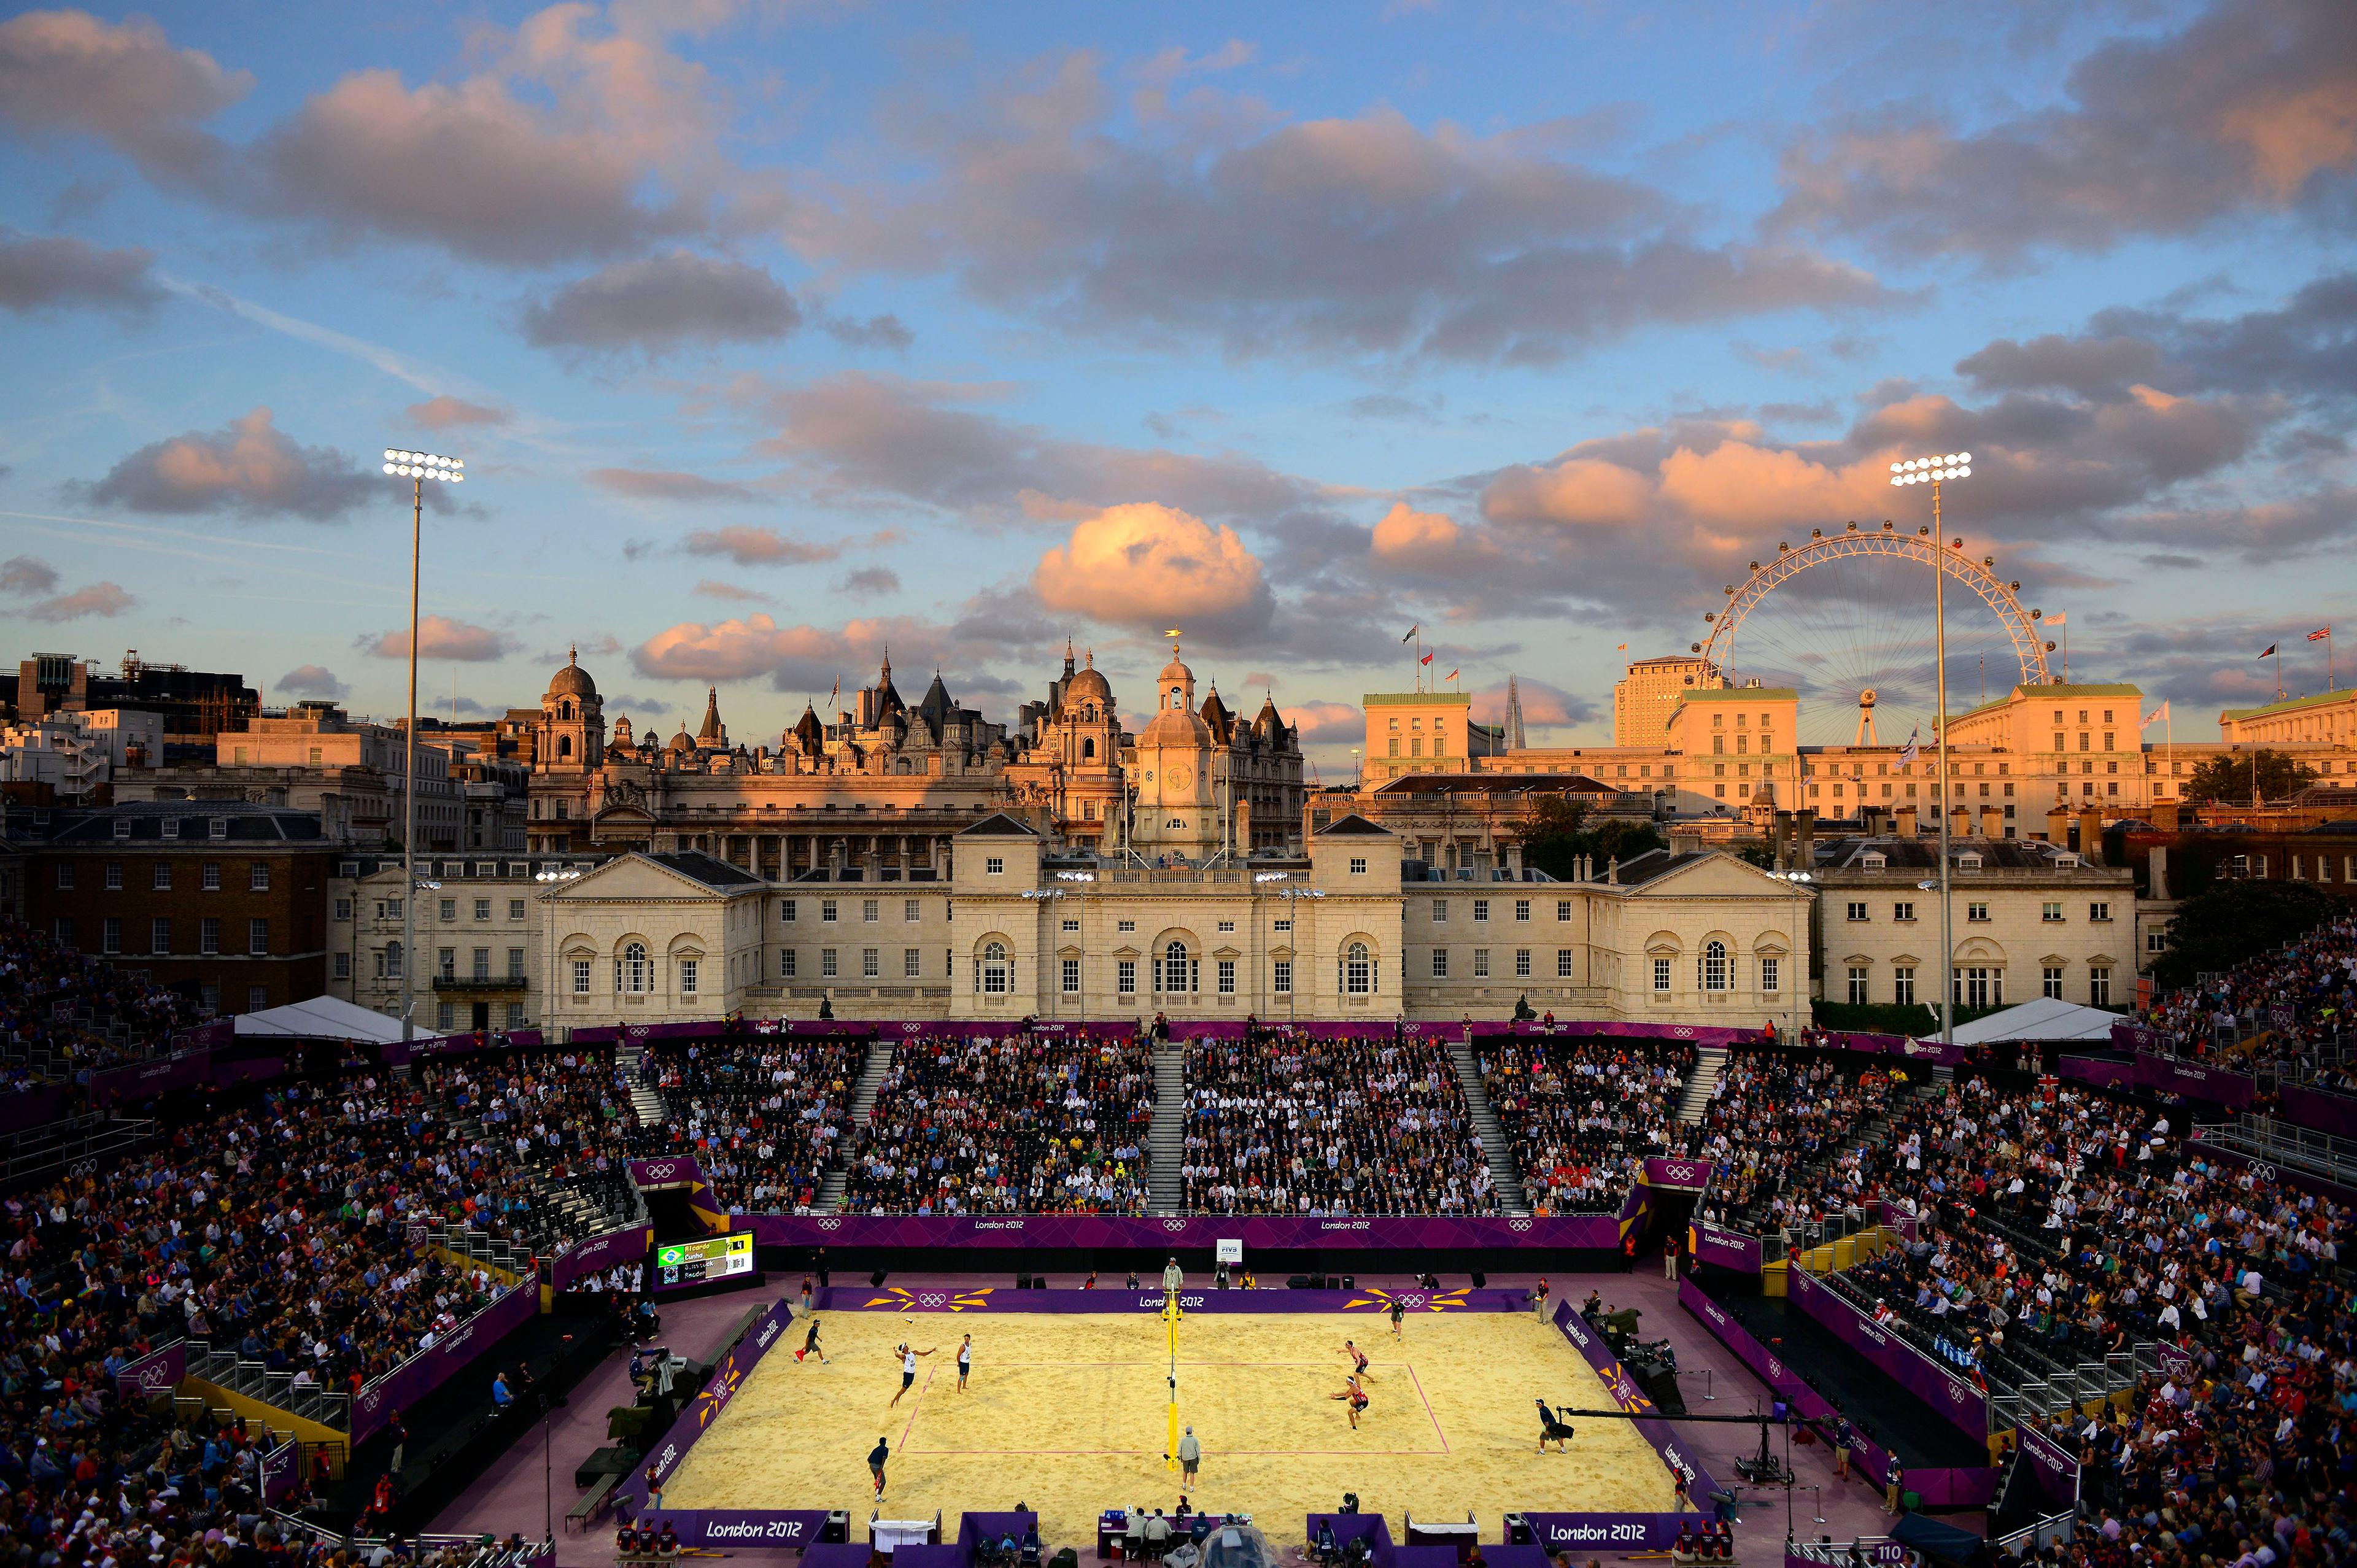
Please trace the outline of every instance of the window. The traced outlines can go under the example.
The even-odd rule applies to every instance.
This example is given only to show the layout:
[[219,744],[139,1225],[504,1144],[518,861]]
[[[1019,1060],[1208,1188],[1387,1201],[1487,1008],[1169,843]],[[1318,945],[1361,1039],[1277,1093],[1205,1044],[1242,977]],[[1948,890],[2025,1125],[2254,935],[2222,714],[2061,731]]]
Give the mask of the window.
[[522,898],[511,898],[508,905],[508,918],[512,921],[519,921],[525,918],[526,909],[525,900]]
[[2165,929],[2156,929],[2147,931],[2146,950],[2148,954],[2158,954],[2167,951],[2167,937]]
[[59,890],[73,890],[75,886],[75,868],[72,863],[60,861],[56,867],[56,887]]
[[1117,923],[1117,932],[1122,933],[1134,933],[1135,929],[1135,921],[1132,919],[1119,919]]
[[863,900],[861,917],[863,923],[877,923],[880,919],[880,900],[872,898]]
[[[1076,957],[1067,957],[1060,960],[1060,988],[1062,993],[1068,995],[1078,995],[1081,990],[1081,961]],[[1226,967],[1232,969],[1232,963]]]
[[833,899],[824,899],[821,901],[820,918],[823,923],[835,923],[838,918],[838,903]]
[[478,921],[489,921],[491,918],[492,900],[487,897],[474,899],[473,908],[473,918]]
[[862,978],[873,980],[880,978],[880,950],[876,948],[865,948],[862,952]]
[[592,969],[591,960],[575,958],[570,964],[571,983],[570,986],[571,993],[579,997],[589,994]]
[[1167,945],[1164,954],[1156,966],[1155,984],[1157,991],[1174,993],[1192,993],[1200,987],[1200,961],[1189,957],[1183,941],[1172,940]]
[[404,950],[400,941],[389,942],[382,954],[384,977],[393,979],[401,979],[404,969]]
[[1915,906],[1911,901],[1894,902],[1892,919],[1897,922],[1911,922],[1916,919]]
[[1760,961],[1760,990],[1764,993],[1773,993],[1781,991],[1781,961],[1775,957],[1763,957]]
[[921,949],[909,948],[903,950],[903,979],[921,979]]
[[511,947],[506,950],[506,974],[510,980],[520,981],[525,979],[525,950],[519,947]]
[[621,956],[617,961],[617,991],[632,994],[645,994],[651,987],[651,966],[649,951],[642,943],[631,942],[626,946]]
[[1988,903],[1974,901],[1967,904],[1967,920],[1971,923],[1987,923],[1990,918]]
[[220,953],[220,918],[213,917],[204,917],[199,921],[199,951],[203,954],[211,955]]
[[108,891],[121,890],[124,886],[124,869],[121,862],[109,862],[104,865],[103,876],[103,886]]
[[821,949],[820,958],[821,961],[820,971],[822,979],[833,979],[838,977],[838,950],[832,948]]
[[1012,990],[1012,967],[1006,946],[996,941],[985,944],[977,966],[977,986],[985,994],[1007,994]]
[[1533,972],[1531,950],[1523,949],[1515,950],[1514,972],[1517,978],[1530,978]]
[[1437,924],[1448,922],[1448,900],[1437,898],[1432,901],[1432,921]]
[[219,863],[207,862],[203,864],[201,883],[203,890],[208,891],[219,890],[221,886],[221,867]]
[[1124,995],[1135,995],[1136,989],[1136,960],[1125,958],[1117,961],[1116,965],[1117,992]]
[[[1222,958],[1216,961],[1216,983],[1218,994],[1231,996],[1236,994],[1236,967],[1234,960]],[[1077,961],[1071,961],[1075,973],[1077,970]]]
[[1444,948],[1434,948],[1431,954],[1432,977],[1437,979],[1447,978],[1448,973],[1448,950]]
[[1519,923],[1528,923],[1532,918],[1532,902],[1528,899],[1517,899],[1514,906],[1514,919]]
[[266,862],[256,862],[252,864],[250,870],[250,891],[268,891],[271,886],[271,867]]
[[797,899],[781,899],[780,918],[781,923],[795,923],[797,919]]
[[1473,919],[1478,923],[1486,923],[1489,918],[1489,900],[1477,898],[1473,902]]
[[1272,923],[1273,931],[1279,933],[1289,933],[1293,929],[1293,920],[1287,917],[1275,919]]
[[2062,999],[2064,972],[2061,965],[2044,965],[2041,970],[2041,993],[2044,998],[2059,1000]]
[[796,978],[798,973],[798,952],[795,949],[786,948],[779,950],[779,972],[780,980],[791,980]]
[[1672,987],[1672,961],[1667,958],[1655,958],[1652,961],[1652,990],[1658,993],[1668,993]]
[[1354,857],[1350,860],[1349,866],[1349,874],[1354,875],[1362,875],[1366,874],[1367,868],[1367,861],[1361,857]]
[[914,898],[904,899],[904,923],[918,923],[920,919],[920,900]]
[[1556,918],[1559,923],[1568,923],[1572,918],[1572,901],[1566,899],[1556,901]]
[[1846,970],[1847,999],[1851,1004],[1865,1004],[1868,1000],[1868,968],[1863,965],[1849,965]]
[[452,1002],[445,1001],[438,1004],[436,1012],[436,1028],[447,1034],[455,1028],[455,1005]]
[[1866,922],[1870,918],[1868,906],[1865,900],[1847,901],[1846,908],[1846,920],[1853,922]]
[[438,949],[438,960],[437,972],[441,978],[447,980],[456,977],[455,950],[448,948]]
[[1724,943],[1714,940],[1706,944],[1699,961],[1700,969],[1699,977],[1701,988],[1706,992],[1723,992],[1729,988],[1729,972],[1727,950]]
[[166,955],[171,952],[171,921],[166,918],[156,918],[151,920],[150,953],[159,955]]
[[[1217,922],[1217,930],[1221,933],[1233,933],[1235,929],[1235,922],[1232,919],[1222,919]],[[1065,929],[1075,931],[1078,928],[1076,921],[1066,922]]]
[[1576,979],[1574,950],[1557,950],[1555,953],[1555,976],[1559,979]]
[[[267,986],[251,985],[247,993],[247,1008],[249,1012],[257,1012],[264,1010],[269,1006],[269,997]],[[446,1004],[442,1010],[447,1014],[449,1007]]]
[[2106,967],[2091,968],[2090,974],[2089,1002],[2092,1006],[2107,1007],[2111,1003],[2112,971]]
[[[1342,989],[1346,995],[1369,995],[1375,988],[1375,962],[1366,944],[1354,941],[1347,950],[1342,964]],[[1362,862],[1353,861],[1354,867],[1363,865]]]
[[1473,971],[1475,978],[1488,978],[1491,972],[1490,950],[1484,949],[1476,949],[1473,954]]
[[470,957],[471,977],[478,981],[489,981],[491,977],[490,948],[479,948],[473,949]]
[[2111,919],[2111,907],[2107,901],[2095,901],[2089,905],[2089,920],[2094,923],[2108,923]]
[[333,955],[332,973],[334,979],[349,981],[351,977],[350,953],[339,951]]
[[2064,920],[2063,905],[2060,900],[2043,902],[2041,906],[2041,920],[2046,923],[2061,923]]
[[1956,1005],[1978,1009],[2003,1005],[2003,971],[1989,967],[1974,966],[1953,970],[1953,999]]
[[260,955],[269,953],[269,921],[264,918],[254,918],[249,920],[249,953]]
[[1003,857],[992,856],[985,858],[985,875],[1004,875],[1005,865]]
[[456,899],[441,899],[438,906],[439,918],[444,921],[456,921]]
[[506,1027],[511,1031],[524,1027],[528,1022],[528,1010],[524,1002],[510,1001],[506,1008]]
[[1293,965],[1290,958],[1279,958],[1273,961],[1272,971],[1272,989],[1277,995],[1291,995],[1293,987]]
[[333,918],[339,922],[349,921],[353,918],[352,899],[348,898],[337,898],[334,902]]
[[1893,1002],[1901,1005],[1912,1005],[1915,1001],[1915,990],[1916,972],[1912,967],[1902,966],[1894,968]]

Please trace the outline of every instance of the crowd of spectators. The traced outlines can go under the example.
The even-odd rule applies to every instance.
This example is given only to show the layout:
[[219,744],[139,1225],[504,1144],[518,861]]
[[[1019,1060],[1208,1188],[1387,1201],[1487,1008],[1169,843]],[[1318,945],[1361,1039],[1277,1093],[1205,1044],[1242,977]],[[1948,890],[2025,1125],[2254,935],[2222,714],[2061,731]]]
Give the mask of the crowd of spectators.
[[169,1038],[171,1031],[197,1023],[197,1008],[181,994],[135,980],[113,965],[62,946],[16,919],[0,919],[0,1092],[70,1079],[77,1072],[144,1058]]
[[1484,1044],[1479,1059],[1485,1093],[1516,1155],[1525,1195],[1535,1216],[1617,1209],[1631,1187],[1643,1157],[1672,1153],[1675,1111],[1696,1058],[1692,1046],[1657,1047],[1613,1040],[1568,1041],[1540,1037],[1507,1037]]
[[2250,960],[2229,972],[2157,999],[2139,1013],[2137,1020],[2156,1029],[2166,1050],[2200,1060],[2230,1058],[2234,1067],[2268,1066],[2297,1081],[2343,1093],[2357,1093],[2357,1060],[2346,1059],[2333,1047],[2357,1026],[2357,916],[2327,920],[2294,942]]
[[992,1038],[918,1037],[899,1045],[865,1124],[857,1129],[847,1155],[846,1206],[855,1211],[918,1214],[1063,1213],[1144,1214],[1148,1192],[1146,1144],[1154,1110],[1153,1073],[1146,1045],[1138,1040],[1080,1040],[1016,1034]]
[[1681,1152],[1713,1163],[1716,1169],[1703,1201],[1706,1216],[1740,1230],[1767,1233],[1848,1207],[1857,1197],[1862,1148],[1873,1125],[1906,1099],[1910,1069],[1877,1060],[1764,1047],[1736,1048],[1723,1065],[1698,1127],[1681,1130]]
[[640,1154],[692,1153],[732,1211],[810,1213],[842,1139],[850,1097],[864,1058],[865,1046],[843,1041],[761,1035],[647,1055],[640,1063],[643,1081],[662,1093],[666,1106],[667,1126],[643,1131],[636,1144]]
[[1182,1167],[1187,1206],[1190,1211],[1259,1214],[1491,1214],[1499,1208],[1493,1176],[1448,1053],[1439,1042],[1421,1037],[1322,1038],[1272,1036],[1196,1041],[1187,1047],[1188,1097]]

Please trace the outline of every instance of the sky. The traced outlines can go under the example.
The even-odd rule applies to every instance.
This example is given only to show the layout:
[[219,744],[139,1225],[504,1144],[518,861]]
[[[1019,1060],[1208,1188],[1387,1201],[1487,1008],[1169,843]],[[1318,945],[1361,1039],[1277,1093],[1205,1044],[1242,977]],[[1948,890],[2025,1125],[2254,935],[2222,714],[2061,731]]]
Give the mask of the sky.
[[[1534,743],[1605,741],[1622,661],[1688,650],[1752,564],[1815,529],[1928,525],[1929,492],[1889,486],[1892,461],[1969,450],[1973,477],[1943,488],[1945,530],[2067,630],[2072,679],[2136,681],[2197,736],[2224,706],[2325,688],[2323,626],[2355,633],[2357,333],[2357,7],[2325,0],[1975,5],[1604,5],[1458,0],[1179,7],[698,0],[382,5],[207,3],[0,12],[0,620],[15,648],[242,671],[273,706],[320,696],[384,717],[405,703],[408,483],[380,471],[386,446],[462,456],[465,483],[430,487],[423,526],[421,701],[464,716],[532,703],[574,645],[618,714],[670,733],[716,687],[734,739],[774,745],[808,700],[866,683],[888,648],[905,693],[940,669],[956,697],[1002,721],[1056,673],[1068,639],[1138,708],[1169,629],[1234,707],[1273,693],[1324,769],[1348,768],[1361,693],[1406,688],[1419,648],[1492,718],[1513,675]],[[1886,736],[1928,693],[1928,572],[1834,565],[1795,577],[1743,623],[1751,669],[1808,688],[1807,739],[1847,738],[1856,683],[1886,682]],[[1984,607],[1952,598],[1951,683],[2002,690],[2013,657]]]

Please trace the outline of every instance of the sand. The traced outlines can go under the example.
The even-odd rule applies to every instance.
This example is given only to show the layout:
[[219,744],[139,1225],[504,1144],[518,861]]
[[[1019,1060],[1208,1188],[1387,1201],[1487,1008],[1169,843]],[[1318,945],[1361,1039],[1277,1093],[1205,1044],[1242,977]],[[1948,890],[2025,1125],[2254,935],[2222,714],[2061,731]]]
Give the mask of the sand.
[[[945,1538],[953,1538],[960,1511],[1034,1507],[1048,1542],[1092,1548],[1098,1510],[1111,1507],[1175,1508],[1180,1477],[1164,1464],[1169,1358],[1164,1324],[1151,1316],[980,1313],[834,1312],[821,1315],[829,1365],[796,1361],[788,1345],[770,1352],[664,1489],[669,1509],[846,1508],[858,1541],[876,1509],[866,1458],[880,1435],[891,1444],[883,1518],[943,1518]],[[1197,1509],[1249,1512],[1273,1541],[1301,1541],[1306,1512],[1333,1509],[1352,1490],[1364,1511],[1480,1521],[1483,1539],[1495,1540],[1505,1510],[1668,1511],[1676,1506],[1670,1475],[1627,1422],[1582,1421],[1567,1454],[1537,1453],[1535,1400],[1593,1410],[1609,1403],[1595,1373],[1555,1331],[1522,1314],[1413,1314],[1400,1340],[1374,1315],[1196,1315],[1179,1325],[1177,1369],[1180,1422],[1192,1425],[1205,1453],[1199,1482],[1187,1495]],[[1341,1402],[1347,1336],[1370,1354],[1369,1408],[1353,1432]],[[892,1347],[905,1337],[920,1351],[916,1383],[894,1408],[901,1370]],[[956,1390],[956,1348],[964,1333],[974,1336],[974,1376],[966,1392]]]

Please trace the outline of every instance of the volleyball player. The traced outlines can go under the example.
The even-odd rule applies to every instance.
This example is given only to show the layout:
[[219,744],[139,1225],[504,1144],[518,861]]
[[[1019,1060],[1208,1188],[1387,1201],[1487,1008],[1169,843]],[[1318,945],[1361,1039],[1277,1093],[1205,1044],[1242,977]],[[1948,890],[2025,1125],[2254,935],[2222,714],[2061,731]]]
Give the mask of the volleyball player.
[[969,1332],[964,1336],[957,1353],[957,1390],[961,1392],[966,1392],[972,1360],[972,1337]]
[[1367,1374],[1370,1363],[1369,1359],[1364,1351],[1356,1346],[1354,1340],[1346,1338],[1345,1345],[1346,1353],[1352,1359],[1354,1365],[1354,1375],[1363,1379]]
[[916,1372],[916,1362],[919,1356],[929,1357],[935,1353],[936,1347],[918,1352],[904,1341],[895,1347],[895,1352],[901,1359],[903,1378],[900,1387],[888,1405],[888,1409],[897,1405],[899,1399],[906,1393],[913,1383]]
[[1358,1429],[1361,1412],[1368,1407],[1369,1400],[1362,1388],[1358,1375],[1354,1372],[1346,1377],[1345,1390],[1329,1397],[1335,1400],[1346,1402],[1350,1423],[1353,1430]]

